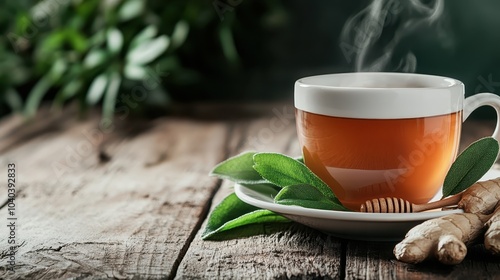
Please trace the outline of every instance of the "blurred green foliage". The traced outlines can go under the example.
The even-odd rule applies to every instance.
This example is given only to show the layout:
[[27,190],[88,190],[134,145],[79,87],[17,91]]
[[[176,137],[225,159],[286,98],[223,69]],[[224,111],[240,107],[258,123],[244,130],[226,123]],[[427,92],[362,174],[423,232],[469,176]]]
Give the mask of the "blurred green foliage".
[[167,1],[147,0],[11,0],[0,3],[0,78],[0,116],[16,110],[32,117],[43,102],[50,102],[55,109],[71,102],[79,105],[83,111],[91,106],[102,106],[104,117],[109,117],[114,113],[139,113],[164,112],[167,106],[181,102],[230,100],[234,102],[291,98],[293,94],[293,83],[300,77],[317,74],[348,71],[353,69],[339,48],[339,34],[347,18],[366,5],[367,1],[318,0],[314,2],[299,0],[269,0],[263,1],[227,0],[171,0]]
[[[230,82],[242,63],[235,45],[234,30],[239,27],[234,12],[238,7],[216,5],[218,1],[180,0],[161,1],[149,0],[46,0],[39,1],[18,0],[2,2],[0,10],[0,29],[5,36],[0,36],[0,115],[10,111],[21,111],[28,117],[34,116],[43,99],[52,101],[55,108],[75,99],[82,109],[102,103],[103,117],[110,118],[120,102],[126,104],[129,110],[140,110],[150,106],[165,106],[176,92],[202,88],[217,92],[217,87],[210,88],[209,82],[215,74]],[[276,23],[267,22],[266,26],[279,25],[284,19],[278,0],[267,4],[256,4],[250,7],[250,14],[260,14],[258,22],[274,20],[265,14],[277,13]],[[262,26],[258,24],[253,27],[257,33]]]
[[[163,113],[172,100],[179,102],[225,100],[239,101],[292,97],[294,80],[304,76],[355,70],[352,58],[340,48],[345,43],[340,34],[347,19],[367,6],[372,0],[345,1],[339,0],[276,0],[256,1],[234,0],[37,0],[4,0],[0,5],[0,116],[16,110],[32,117],[43,101],[50,101],[55,109],[74,101],[84,110],[92,106],[101,105],[105,118],[120,110],[151,112],[157,107]],[[402,8],[410,10],[394,16],[380,45],[375,46],[373,53],[380,55],[396,29],[401,28],[404,34],[394,52],[396,61],[409,51],[414,52],[417,62],[417,72],[450,76],[466,83],[467,96],[481,91],[500,92],[500,72],[498,67],[500,38],[495,28],[500,22],[495,12],[499,1],[489,0],[483,5],[474,5],[465,0],[447,2],[438,28],[431,24],[415,24],[409,27],[397,16],[403,16],[410,22],[415,15],[409,4],[402,4]],[[417,2],[424,6],[432,6],[433,1]],[[384,71],[395,71],[391,66]]]

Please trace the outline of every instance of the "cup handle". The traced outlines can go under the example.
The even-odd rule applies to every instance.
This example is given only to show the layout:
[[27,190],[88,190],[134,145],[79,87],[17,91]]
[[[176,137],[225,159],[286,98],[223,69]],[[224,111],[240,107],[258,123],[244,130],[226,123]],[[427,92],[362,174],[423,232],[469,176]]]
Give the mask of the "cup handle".
[[464,101],[463,112],[463,122],[468,118],[473,111],[482,106],[490,106],[494,108],[496,112],[497,116],[497,120],[496,127],[493,133],[492,137],[500,142],[500,96],[490,93],[478,93],[466,98]]

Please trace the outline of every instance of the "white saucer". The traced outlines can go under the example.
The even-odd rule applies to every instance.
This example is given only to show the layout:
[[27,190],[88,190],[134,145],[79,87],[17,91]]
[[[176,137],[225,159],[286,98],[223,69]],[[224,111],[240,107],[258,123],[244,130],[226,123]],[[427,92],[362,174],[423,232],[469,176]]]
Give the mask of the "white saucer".
[[[273,197],[256,191],[244,186],[235,184],[235,194],[243,201],[251,205],[278,213],[294,221],[332,235],[348,239],[375,241],[397,241],[402,240],[409,229],[426,220],[454,213],[460,213],[464,211],[459,209],[442,211],[432,211],[417,213],[402,213],[398,214],[382,213],[371,213],[349,212],[314,209],[297,206],[280,205],[273,202]],[[500,170],[491,170],[480,180],[485,180],[498,177],[500,176]]]

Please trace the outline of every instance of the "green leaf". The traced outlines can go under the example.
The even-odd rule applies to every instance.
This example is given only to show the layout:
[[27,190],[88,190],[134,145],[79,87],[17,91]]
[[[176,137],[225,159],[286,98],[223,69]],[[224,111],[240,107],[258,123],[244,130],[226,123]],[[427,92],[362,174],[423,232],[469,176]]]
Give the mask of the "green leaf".
[[108,76],[105,72],[96,77],[93,81],[89,87],[87,94],[86,99],[87,104],[92,105],[90,106],[94,105],[101,100],[102,97],[108,84]]
[[126,64],[124,68],[124,75],[127,79],[134,80],[145,80],[149,75],[148,71],[147,70],[144,66],[132,64]]
[[102,44],[106,41],[107,33],[105,29],[100,29],[102,30],[97,31],[94,35],[89,38],[89,45],[93,47],[94,47],[98,46]]
[[33,117],[35,114],[43,97],[47,92],[53,84],[52,79],[47,75],[45,75],[37,82],[30,92],[26,101],[24,114],[28,117]]
[[119,74],[116,72],[114,72],[110,74],[109,79],[109,84],[107,89],[105,95],[103,102],[103,118],[111,120],[112,119],[114,114],[116,101],[118,94],[121,82],[121,78]]
[[304,164],[304,158],[301,156],[295,158],[294,159],[303,164]]
[[62,90],[62,96],[65,100],[71,98],[77,94],[80,90],[82,88],[83,84],[81,80],[72,80],[74,81],[70,81]]
[[19,94],[16,90],[12,88],[8,88],[5,93],[4,99],[7,104],[8,104],[12,111],[19,112],[22,110],[22,100]]
[[56,51],[60,49],[64,45],[66,38],[66,33],[62,30],[54,30],[43,39],[40,40],[42,41],[38,43],[40,50],[41,54],[51,54]]
[[489,170],[496,160],[499,152],[499,144],[493,137],[487,137],[474,142],[469,146],[459,155],[450,168],[445,179],[443,186],[443,197],[459,193],[467,188],[476,182]]
[[160,56],[168,48],[170,41],[166,34],[159,37],[150,41],[146,41],[131,50],[127,55],[127,61],[131,63],[136,64],[143,65],[151,62]]
[[214,167],[210,174],[212,176],[216,176],[220,178],[229,180],[237,183],[246,184],[257,184],[268,183],[253,167],[254,164],[253,157],[256,153],[254,152],[246,152],[230,158],[220,163]]
[[71,45],[74,50],[80,53],[84,52],[87,48],[88,47],[88,43],[87,38],[77,31],[76,30],[66,29],[66,35]]
[[234,193],[232,193],[224,199],[221,203],[216,206],[210,215],[205,229],[202,235],[202,239],[206,240],[209,239],[213,239],[222,232],[239,227],[252,224],[266,223],[267,222],[278,223],[289,222],[290,220],[271,211],[258,208],[245,203],[238,198]]
[[107,59],[109,55],[106,51],[100,49],[96,49],[89,52],[86,56],[83,61],[83,66],[88,69],[89,69],[102,65]]
[[73,97],[80,91],[83,86],[83,84],[81,80],[72,80],[74,81],[69,81],[61,90],[57,95],[54,100],[54,104],[57,106],[61,106],[62,105],[64,101]]
[[256,153],[253,158],[255,163],[254,168],[263,178],[276,185],[283,187],[294,185],[305,184],[311,185],[315,187],[325,196],[334,202],[341,205],[333,192],[328,185],[324,182],[302,163],[294,159],[284,155],[275,153]]
[[172,41],[172,48],[177,48],[183,44],[186,39],[189,32],[189,25],[186,21],[182,20],[180,20],[175,26],[171,37]]
[[143,12],[144,8],[144,1],[140,0],[128,0],[130,1],[125,1],[118,11],[118,18],[122,21],[126,21],[134,18],[137,17]]
[[268,183],[265,183],[261,184],[240,184],[259,193],[269,197],[273,199],[278,195],[282,188],[278,186]]
[[242,225],[237,227],[230,230],[222,231],[210,236],[207,240],[218,241],[237,239],[254,236],[261,235],[268,235],[279,232],[282,232],[290,229],[293,223],[287,222],[266,222],[262,223],[255,223]]
[[146,27],[140,32],[132,39],[130,44],[130,48],[134,48],[136,47],[145,41],[148,41],[156,36],[158,32],[157,27],[153,25],[150,25]]
[[51,68],[49,72],[50,78],[54,81],[58,81],[63,75],[66,72],[68,65],[65,59],[61,58],[60,58],[53,62],[53,63]]
[[113,28],[108,31],[107,36],[107,46],[111,53],[119,53],[122,48],[123,44],[123,36],[120,30],[116,29],[117,28]]
[[321,209],[328,210],[346,210],[343,206],[335,203],[322,194],[318,189],[310,185],[306,184],[302,184],[298,185],[293,185],[285,187],[280,191],[274,199],[275,203],[286,205],[294,205],[309,208]]
[[239,59],[239,55],[236,49],[235,43],[230,26],[226,25],[224,25],[220,28],[219,33],[219,37],[223,53],[228,61],[234,64],[238,63]]

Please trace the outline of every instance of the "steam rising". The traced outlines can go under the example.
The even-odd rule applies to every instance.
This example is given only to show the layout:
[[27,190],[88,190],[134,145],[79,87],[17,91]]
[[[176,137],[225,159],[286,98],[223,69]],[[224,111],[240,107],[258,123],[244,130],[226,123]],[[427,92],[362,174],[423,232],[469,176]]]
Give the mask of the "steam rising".
[[[409,0],[405,1],[397,0],[372,0],[370,5],[349,19],[346,23],[342,31],[341,38],[341,48],[348,62],[353,62],[356,71],[388,71],[415,72],[417,64],[415,55],[409,50],[402,54],[397,55],[402,58],[395,58],[394,54],[397,47],[405,37],[424,27],[430,27],[437,23],[443,13],[444,5],[444,0],[425,1],[423,0]],[[384,29],[390,29],[392,33],[387,36]],[[438,28],[432,30],[439,32],[443,32]]]

